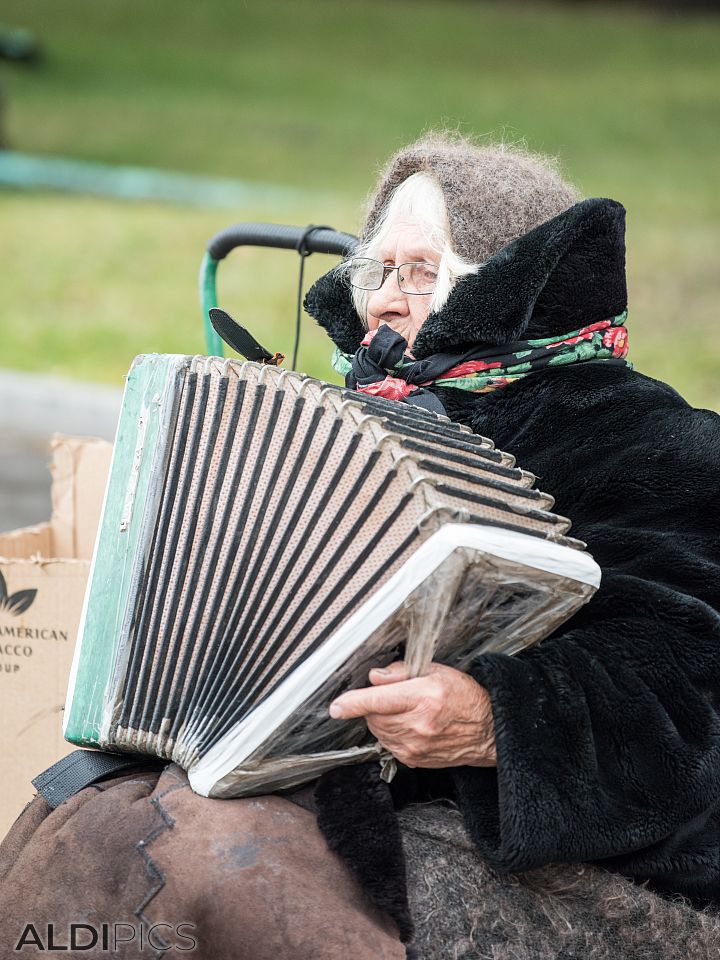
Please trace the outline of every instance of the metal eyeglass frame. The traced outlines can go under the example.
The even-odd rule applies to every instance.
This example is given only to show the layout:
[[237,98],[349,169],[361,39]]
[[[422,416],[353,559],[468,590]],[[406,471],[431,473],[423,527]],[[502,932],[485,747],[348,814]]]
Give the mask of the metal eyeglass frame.
[[435,292],[435,288],[426,292],[410,291],[404,289],[400,284],[400,276],[399,272],[404,267],[425,265],[423,266],[437,267],[437,265],[424,261],[410,261],[394,267],[390,267],[373,258],[365,257],[353,257],[347,262],[351,263],[355,260],[365,260],[376,263],[383,268],[382,280],[378,286],[370,288],[358,286],[350,280],[350,284],[358,289],[370,292],[381,289],[390,273],[394,271],[398,271],[398,286],[401,291],[407,295],[430,296]]

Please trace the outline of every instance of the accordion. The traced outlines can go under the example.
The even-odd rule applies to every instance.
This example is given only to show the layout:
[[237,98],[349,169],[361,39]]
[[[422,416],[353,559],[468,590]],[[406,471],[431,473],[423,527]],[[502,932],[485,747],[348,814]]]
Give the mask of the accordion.
[[188,771],[192,789],[209,796],[236,796],[295,786],[338,764],[363,760],[381,753],[362,720],[336,721],[328,717],[328,704],[344,690],[366,685],[369,668],[403,657],[412,676],[422,674],[433,659],[464,670],[485,651],[513,654],[548,635],[592,596],[601,573],[581,542],[567,537],[570,521],[551,512],[553,498],[533,488],[534,477],[469,429],[416,407],[371,397],[274,367],[217,358],[150,355],[137,358],[129,373],[72,668],[64,720],[64,737],[77,745],[170,758]]

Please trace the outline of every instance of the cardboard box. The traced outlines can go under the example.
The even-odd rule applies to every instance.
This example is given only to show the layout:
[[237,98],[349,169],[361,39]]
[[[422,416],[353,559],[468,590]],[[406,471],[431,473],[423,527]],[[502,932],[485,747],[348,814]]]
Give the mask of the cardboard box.
[[112,445],[103,439],[58,437],[52,440],[52,519],[48,522],[0,535],[0,727],[2,731],[4,765],[0,795],[0,838],[5,834],[34,792],[30,779],[74,748],[62,738],[62,712],[89,567],[109,468]]

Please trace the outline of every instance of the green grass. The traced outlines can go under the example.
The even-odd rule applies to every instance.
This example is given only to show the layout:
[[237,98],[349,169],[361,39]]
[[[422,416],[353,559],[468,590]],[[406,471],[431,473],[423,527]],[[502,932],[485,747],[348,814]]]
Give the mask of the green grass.
[[[206,352],[198,293],[198,273],[205,242],[226,222],[217,213],[152,204],[132,204],[93,198],[12,194],[3,199],[3,224],[13,240],[4,253],[0,365],[120,384],[133,356],[143,352],[197,353]],[[299,258],[293,252],[249,249],[234,252],[219,266],[218,279],[219,301],[267,347],[291,355]],[[305,317],[299,363],[309,373],[327,379],[330,345],[324,333]],[[336,261],[320,254],[305,262],[308,282]],[[307,221],[307,212],[290,213],[290,220]],[[248,219],[258,219],[260,211],[248,211]]]
[[[226,213],[36,194],[0,196],[3,246],[0,364],[105,380],[118,379],[134,353],[149,350],[200,351],[202,342],[195,287],[197,267],[206,239],[229,222],[244,219],[327,222],[352,231],[380,160],[428,127],[458,126],[464,131],[526,142],[531,148],[560,154],[567,174],[589,195],[614,196],[628,206],[632,352],[638,368],[674,383],[696,404],[720,407],[720,329],[717,323],[720,198],[716,169],[720,148],[720,19],[666,18],[614,8],[500,4],[466,0],[316,0],[309,2],[134,0],[4,0],[2,19],[37,31],[48,54],[40,71],[4,68],[0,74],[8,99],[6,126],[12,145],[19,150],[276,182],[308,188],[308,200],[282,212],[238,209]],[[221,267],[222,302],[273,348],[290,349],[296,261],[289,253],[246,253]],[[301,365],[312,373],[325,373],[326,346],[308,322]]]

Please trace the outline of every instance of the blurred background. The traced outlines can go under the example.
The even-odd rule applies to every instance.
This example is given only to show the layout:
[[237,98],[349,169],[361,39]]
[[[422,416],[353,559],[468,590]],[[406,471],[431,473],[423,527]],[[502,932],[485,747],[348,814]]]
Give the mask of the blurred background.
[[[613,197],[628,208],[631,359],[640,371],[670,382],[694,404],[720,409],[720,327],[716,315],[720,289],[720,18],[717,3],[526,3],[473,0],[204,0],[200,4],[181,0],[3,0],[0,72],[0,367],[120,387],[133,355],[143,352],[203,353],[204,339],[197,295],[197,273],[207,240],[220,229],[240,220],[327,224],[353,232],[379,166],[392,151],[429,128],[448,127],[481,137],[517,142],[560,157],[564,173],[588,195]],[[219,268],[220,302],[270,348],[288,354],[292,348],[298,257],[292,252],[244,250],[233,253]],[[298,367],[329,379],[329,344],[306,316]],[[330,267],[332,260],[316,255],[307,263],[307,281]]]

